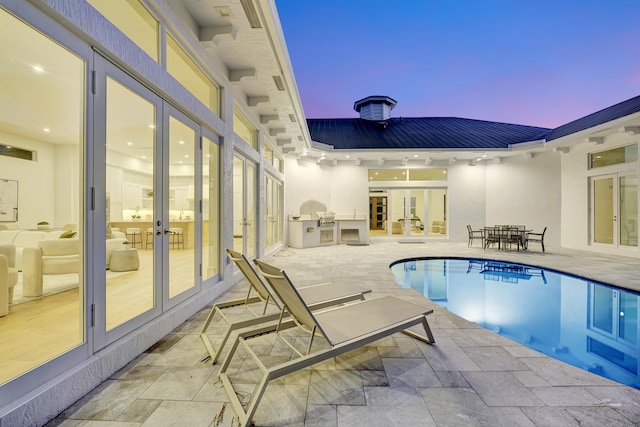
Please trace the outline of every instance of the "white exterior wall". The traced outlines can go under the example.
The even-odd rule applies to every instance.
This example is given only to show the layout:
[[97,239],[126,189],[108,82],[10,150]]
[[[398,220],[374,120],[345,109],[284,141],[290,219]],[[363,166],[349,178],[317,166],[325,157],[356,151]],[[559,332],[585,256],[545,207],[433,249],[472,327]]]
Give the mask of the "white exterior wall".
[[486,185],[486,167],[481,165],[475,166],[470,166],[466,163],[455,164],[448,167],[447,214],[447,231],[450,241],[467,241],[468,237],[466,225],[471,225],[475,230],[486,225],[485,199]]
[[605,138],[605,143],[598,145],[583,143],[572,146],[570,152],[562,155],[561,189],[562,193],[562,211],[561,230],[562,246],[568,248],[605,253],[636,257],[640,257],[639,247],[629,247],[621,246],[617,248],[610,245],[592,245],[590,233],[590,190],[589,177],[635,170],[636,176],[640,175],[640,167],[637,162],[634,166],[626,165],[615,165],[588,170],[589,154],[640,142],[640,136],[621,133],[615,133]]
[[548,227],[545,237],[545,247],[559,247],[561,243],[560,237],[561,213],[562,200],[564,196],[560,186],[561,178],[561,168],[560,153],[547,152],[540,154],[536,154],[530,159],[520,156],[515,156],[504,159],[501,163],[487,164],[486,201],[486,225],[503,224],[524,225],[529,229],[541,232],[545,226]]

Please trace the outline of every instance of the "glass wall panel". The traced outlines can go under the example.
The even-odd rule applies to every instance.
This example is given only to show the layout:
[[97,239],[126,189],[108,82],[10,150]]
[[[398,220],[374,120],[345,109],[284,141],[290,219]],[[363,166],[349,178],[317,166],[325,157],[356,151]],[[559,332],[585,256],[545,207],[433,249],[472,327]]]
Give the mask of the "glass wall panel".
[[245,252],[246,256],[250,258],[256,256],[256,245],[257,221],[256,198],[256,168],[253,164],[246,162],[246,180],[245,184],[246,200],[246,231],[245,229],[246,245]]
[[429,189],[427,192],[427,197],[428,203],[427,210],[428,224],[424,224],[426,228],[428,225],[428,236],[443,236],[447,234],[447,204],[446,199],[447,189]]
[[392,169],[381,169],[377,170],[373,169],[374,170],[369,170],[369,181],[407,181],[407,175],[406,170]]
[[216,115],[220,115],[219,89],[211,80],[197,65],[178,43],[171,36],[167,34],[167,71]]
[[153,243],[154,239],[153,221],[154,215],[153,192],[154,172],[155,120],[156,108],[152,103],[110,77],[107,77],[106,140],[106,218],[108,222],[106,241],[106,329],[110,330],[154,307]]
[[194,208],[188,198],[189,188],[195,187],[195,163],[196,131],[191,127],[171,116],[169,120],[169,215],[170,219],[169,232],[169,296],[173,297],[195,286],[194,221]]
[[36,153],[35,161],[21,158],[0,156],[0,179],[18,183],[0,194],[0,203],[7,203],[11,207],[10,214],[0,222],[6,229],[0,230],[2,268],[8,288],[0,298],[0,385],[68,351],[84,342],[86,336],[84,318],[85,273],[82,268],[85,255],[84,240],[85,220],[83,215],[84,173],[86,64],[84,60],[6,12],[0,9],[0,118],[0,140],[18,148]]
[[638,246],[638,179],[636,175],[620,176],[619,179],[619,214],[620,218],[619,222],[620,244],[626,246]]
[[638,157],[638,148],[637,144],[625,146],[596,153],[589,154],[590,162],[590,168],[595,168],[617,164],[633,162],[637,161]]
[[278,181],[269,176],[266,176],[266,190],[265,211],[266,211],[264,223],[264,227],[266,231],[265,236],[265,248],[281,242],[282,216],[281,201],[282,203],[282,184]]
[[447,169],[371,169],[369,172],[369,181],[447,181]]
[[89,0],[87,1],[121,31],[158,63],[160,58],[159,51],[159,23],[147,9],[141,4],[139,0],[121,0],[117,1],[109,0]]
[[244,163],[242,159],[234,155],[233,162],[233,249],[238,252],[242,253],[244,250],[244,226],[245,222],[244,207]]
[[257,149],[257,133],[255,129],[245,117],[238,111],[234,108],[233,128],[234,132],[255,149]]
[[614,243],[614,229],[613,225],[614,207],[614,203],[613,178],[602,178],[594,179],[593,184],[594,197],[593,206],[594,238],[594,242],[610,244]]
[[409,181],[447,181],[447,169],[408,169],[409,177]]
[[203,201],[202,216],[203,220],[202,229],[202,238],[203,280],[215,276],[219,271],[219,244],[220,240],[219,235],[220,214],[219,189],[219,146],[204,136],[203,141],[203,168],[202,183]]

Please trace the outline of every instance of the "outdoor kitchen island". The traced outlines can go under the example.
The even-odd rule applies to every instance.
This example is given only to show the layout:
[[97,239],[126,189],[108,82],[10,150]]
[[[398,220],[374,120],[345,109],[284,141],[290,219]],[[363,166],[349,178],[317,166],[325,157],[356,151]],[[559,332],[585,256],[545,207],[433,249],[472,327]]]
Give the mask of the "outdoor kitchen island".
[[337,216],[332,212],[317,212],[312,214],[305,214],[290,216],[288,229],[289,233],[289,246],[296,248],[304,248],[342,244],[363,244],[368,242],[368,228],[367,219],[365,215]]

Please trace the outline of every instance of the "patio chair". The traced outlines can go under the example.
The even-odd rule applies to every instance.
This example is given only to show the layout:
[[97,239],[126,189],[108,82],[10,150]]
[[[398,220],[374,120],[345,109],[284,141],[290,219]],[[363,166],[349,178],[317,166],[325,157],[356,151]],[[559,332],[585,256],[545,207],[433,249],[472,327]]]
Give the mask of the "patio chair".
[[472,246],[473,244],[473,240],[475,239],[479,239],[484,248],[484,230],[473,230],[471,226],[467,224],[468,236],[468,247]]
[[545,234],[547,229],[547,227],[545,227],[542,233],[528,232],[525,238],[525,249],[528,249],[528,243],[530,242],[539,243],[541,244],[542,252],[545,252],[544,239]]
[[[427,343],[435,342],[426,318],[433,310],[390,296],[365,301],[334,308],[321,312],[311,312],[307,303],[294,286],[284,271],[261,261],[255,260],[263,276],[283,303],[280,321],[275,325],[267,326],[248,332],[240,333],[220,368],[219,377],[235,412],[238,417],[240,426],[249,426],[268,384],[272,380],[358,348],[400,331]],[[247,351],[263,375],[260,382],[247,402],[245,410],[227,373],[229,365],[240,345]],[[288,345],[296,355],[292,360],[268,367],[262,361],[259,354],[253,351],[247,343],[252,337],[273,332]],[[301,351],[281,334],[284,330],[295,326],[309,336],[305,351]],[[312,346],[314,336],[320,336],[326,342],[324,346]],[[407,329],[417,325],[423,325],[425,336]],[[301,342],[303,338],[296,338],[296,342]],[[284,318],[285,313],[289,314],[290,318]]]
[[484,227],[484,250],[490,245],[495,244],[500,248],[501,236],[501,229],[498,227]]
[[[229,337],[233,331],[261,324],[267,322],[274,322],[281,316],[279,311],[267,315],[267,309],[271,303],[281,310],[281,304],[272,295],[254,269],[243,254],[227,248],[226,250],[230,258],[238,267],[250,284],[246,297],[239,299],[217,303],[213,306],[200,332],[200,337],[211,359],[211,363],[215,364]],[[309,305],[311,310],[316,310],[353,301],[364,300],[364,294],[372,291],[354,285],[344,284],[323,283],[300,288],[299,292],[304,296]],[[206,332],[217,312],[228,326],[223,334],[220,345],[215,350]],[[241,307],[251,313],[252,317],[248,319],[233,322],[222,311],[234,307]],[[251,306],[256,303],[264,304],[257,313]]]

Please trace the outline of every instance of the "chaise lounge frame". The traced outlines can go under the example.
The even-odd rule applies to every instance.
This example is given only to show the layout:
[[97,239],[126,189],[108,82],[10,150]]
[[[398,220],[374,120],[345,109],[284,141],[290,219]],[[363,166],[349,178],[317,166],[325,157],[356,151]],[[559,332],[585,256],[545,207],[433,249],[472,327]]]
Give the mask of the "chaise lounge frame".
[[[280,318],[282,305],[271,293],[244,255],[236,251],[226,248],[228,255],[249,282],[249,288],[245,298],[227,301],[214,304],[200,332],[200,337],[206,349],[212,364],[216,363],[230,336],[234,331],[259,325],[270,322],[275,322]],[[348,284],[323,283],[299,288],[299,291],[308,302],[311,310],[317,310],[354,301],[364,300],[364,295],[371,292],[371,290]],[[208,336],[207,331],[216,313],[226,322],[227,328],[223,334],[221,344],[215,349]],[[225,315],[224,310],[235,307],[241,307],[250,312],[254,317],[241,321],[233,322]],[[270,304],[276,306],[279,311],[271,314],[266,314]],[[255,311],[251,304],[264,303],[260,311]]]
[[[239,334],[222,364],[218,374],[228,398],[241,426],[250,426],[254,415],[270,381],[363,346],[397,332],[401,332],[432,345],[435,341],[426,318],[433,310],[390,296],[360,302],[313,313],[283,270],[258,260],[254,260],[263,275],[283,304],[278,323],[274,325],[269,325]],[[244,408],[226,371],[240,345],[247,352],[264,375]],[[299,357],[278,365],[267,367],[247,343],[250,339],[267,333],[275,333],[277,338],[284,340],[287,344]],[[305,353],[300,351],[279,332],[296,326],[310,334]],[[321,336],[328,343],[327,347],[312,351],[313,338],[317,335]],[[425,335],[414,332],[407,328],[422,325]]]

